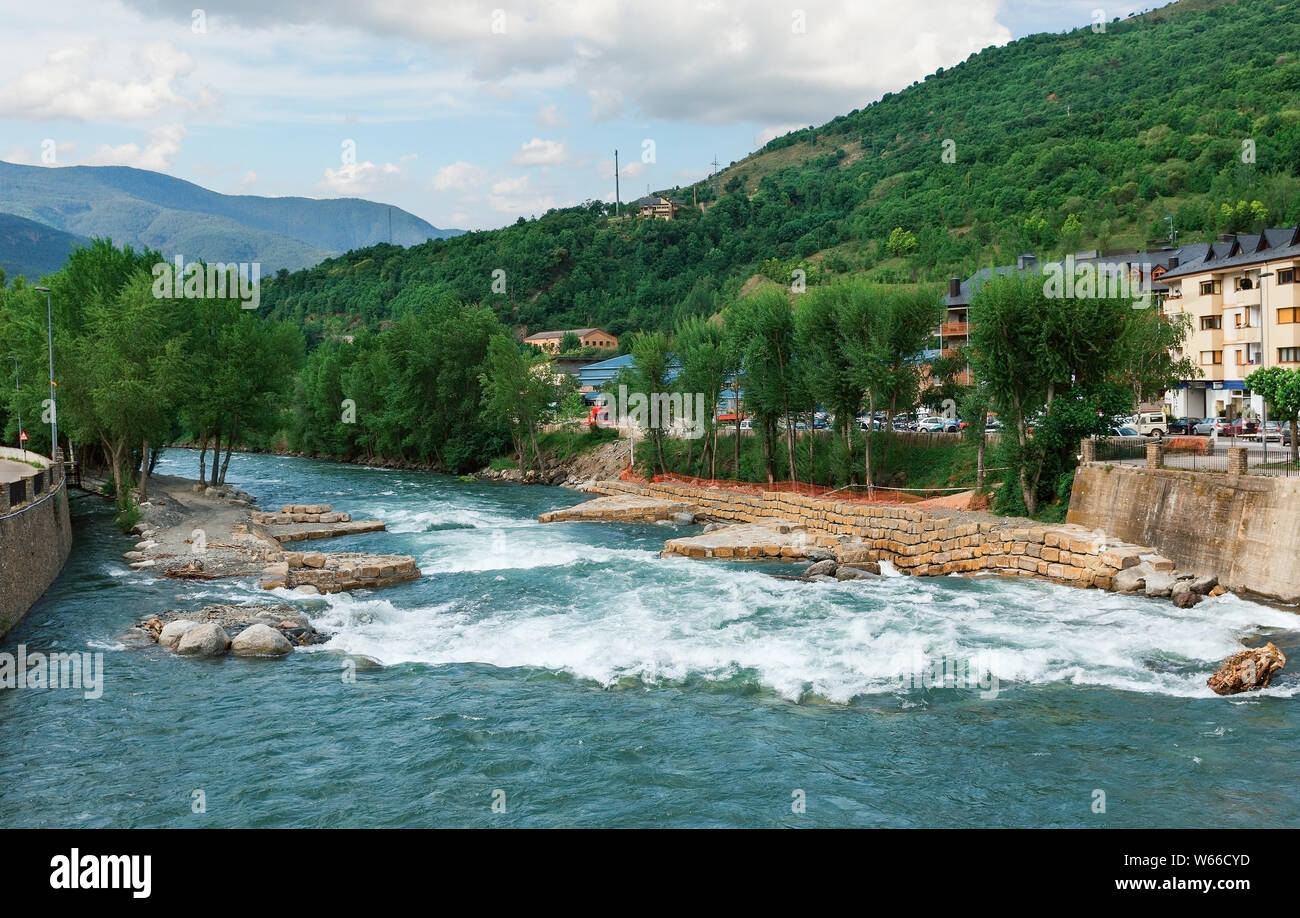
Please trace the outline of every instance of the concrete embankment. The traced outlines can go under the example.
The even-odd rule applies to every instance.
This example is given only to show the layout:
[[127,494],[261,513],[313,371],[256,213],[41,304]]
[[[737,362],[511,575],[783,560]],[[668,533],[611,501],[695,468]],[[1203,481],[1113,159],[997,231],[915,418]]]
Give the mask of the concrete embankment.
[[664,553],[698,557],[747,558],[814,558],[831,556],[848,563],[889,561],[902,573],[921,575],[988,572],[1009,576],[1037,577],[1081,587],[1112,588],[1112,577],[1143,562],[1160,571],[1173,571],[1174,565],[1143,544],[1117,541],[1102,531],[1071,524],[1049,525],[977,512],[879,505],[778,492],[752,494],[663,483],[643,485],[620,481],[603,481],[589,487],[594,493],[622,497],[621,502],[601,499],[541,517],[543,521],[666,519],[686,508],[699,519],[735,524],[725,530],[669,540]]
[[[62,469],[33,453],[0,447],[0,527],[0,638],[10,630],[56,579],[69,555],[72,539],[67,491]],[[44,464],[38,469],[29,462]]]
[[1116,536],[1150,544],[1183,568],[1215,571],[1224,587],[1293,603],[1300,602],[1300,478],[1196,472],[1086,463],[1076,472],[1067,521],[1089,528],[1099,528]]

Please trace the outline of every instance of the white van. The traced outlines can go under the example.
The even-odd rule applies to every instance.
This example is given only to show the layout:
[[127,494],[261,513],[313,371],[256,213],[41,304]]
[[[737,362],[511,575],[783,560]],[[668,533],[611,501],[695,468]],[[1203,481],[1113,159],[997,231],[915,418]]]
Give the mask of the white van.
[[1168,428],[1166,416],[1163,412],[1153,411],[1138,412],[1134,426],[1141,435],[1154,437],[1158,439],[1163,438]]

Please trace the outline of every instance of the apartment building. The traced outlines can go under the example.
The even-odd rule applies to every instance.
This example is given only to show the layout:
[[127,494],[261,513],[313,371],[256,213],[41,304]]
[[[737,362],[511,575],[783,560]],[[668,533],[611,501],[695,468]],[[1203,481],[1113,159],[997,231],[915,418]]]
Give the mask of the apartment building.
[[1160,280],[1168,289],[1163,308],[1166,315],[1188,315],[1192,328],[1184,350],[1199,367],[1203,378],[1183,381],[1167,397],[1174,415],[1198,417],[1264,415],[1263,398],[1249,391],[1243,380],[1257,369],[1268,366],[1300,367],[1300,288],[1295,281],[1300,262],[1300,227],[1267,229],[1258,234],[1222,235],[1216,243],[1185,247]]

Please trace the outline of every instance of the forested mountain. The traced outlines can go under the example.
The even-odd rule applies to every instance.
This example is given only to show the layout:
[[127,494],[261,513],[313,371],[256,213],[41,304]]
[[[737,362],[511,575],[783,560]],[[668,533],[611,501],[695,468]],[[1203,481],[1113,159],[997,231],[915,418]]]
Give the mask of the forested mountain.
[[226,262],[260,262],[266,275],[280,269],[295,270],[313,265],[328,256],[390,240],[401,246],[456,234],[456,230],[441,230],[400,208],[358,199],[319,199],[224,195],[160,173],[124,167],[36,167],[0,162],[0,210],[84,237],[104,237],[135,248],[161,251],[167,258],[181,253],[186,259]]
[[90,240],[12,214],[0,213],[0,271],[6,279],[21,275],[33,281],[60,268],[74,247]]
[[[348,254],[280,280],[266,294],[275,314],[303,321],[317,330],[381,321],[437,297],[488,304],[503,320],[532,328],[600,326],[614,332],[665,327],[679,315],[712,312],[757,271],[788,281],[790,269],[803,265],[810,283],[834,274],[868,270],[880,280],[942,279],[1021,251],[1053,252],[1082,247],[1137,247],[1165,237],[1171,216],[1182,242],[1252,226],[1252,221],[1277,225],[1300,220],[1300,0],[1184,0],[1143,16],[1059,34],[1039,34],[993,49],[827,124],[775,139],[760,151],[676,196],[710,202],[706,213],[686,208],[673,222],[609,217],[609,207],[593,202],[495,230],[399,249],[381,246]],[[493,292],[494,271],[504,271],[505,293]],[[1261,209],[1235,206],[1241,200],[1262,202]]]

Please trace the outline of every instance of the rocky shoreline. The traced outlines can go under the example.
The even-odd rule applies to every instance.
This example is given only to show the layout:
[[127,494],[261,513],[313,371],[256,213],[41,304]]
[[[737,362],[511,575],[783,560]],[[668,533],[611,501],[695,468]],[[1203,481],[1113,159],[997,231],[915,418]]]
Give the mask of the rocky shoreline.
[[[138,505],[143,518],[132,528],[139,540],[124,556],[131,567],[164,578],[202,580],[229,578],[257,578],[261,589],[289,589],[303,596],[384,587],[422,576],[412,556],[384,555],[372,553],[286,550],[282,544],[384,530],[382,521],[356,520],[326,504],[286,505],[271,513],[254,509],[255,497],[230,486],[211,487],[168,476],[154,476],[155,497]],[[132,630],[181,656],[217,657],[226,655],[280,657],[301,646],[320,643],[328,639],[317,631],[306,614],[286,603],[239,605],[214,604],[195,610],[169,610],[147,617]]]
[[138,623],[134,629],[150,640],[180,656],[219,657],[228,654],[252,657],[280,657],[291,653],[295,647],[324,643],[329,637],[318,632],[306,615],[289,604],[245,605],[210,604],[198,610],[166,610]]

